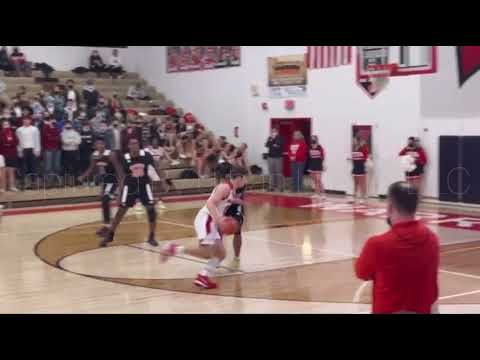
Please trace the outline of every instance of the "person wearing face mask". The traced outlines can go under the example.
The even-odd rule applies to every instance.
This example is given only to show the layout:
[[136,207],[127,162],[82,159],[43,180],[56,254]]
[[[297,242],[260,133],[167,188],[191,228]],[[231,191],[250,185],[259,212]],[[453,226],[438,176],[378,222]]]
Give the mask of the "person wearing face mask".
[[372,313],[421,313],[425,314],[437,312],[439,256],[439,238],[423,222],[416,220],[416,212],[418,204],[418,193],[416,188],[410,183],[402,181],[393,184],[388,188],[387,211],[387,221],[392,228],[385,233],[368,239],[355,263],[355,271],[358,278],[367,281],[373,281],[373,292]]
[[87,115],[89,119],[93,117],[95,114],[96,107],[97,107],[100,95],[98,91],[95,87],[94,80],[91,79],[87,80],[86,85],[84,86],[82,95],[86,105],[87,111]]
[[37,163],[41,153],[41,146],[40,133],[37,127],[33,126],[31,117],[25,116],[22,120],[23,125],[16,130],[16,135],[18,139],[17,154],[22,160],[23,168],[24,188],[29,188],[31,184],[31,180],[37,175]]
[[72,100],[67,100],[67,103],[65,108],[64,109],[64,121],[69,121],[73,123],[77,116],[77,108],[75,104]]
[[324,171],[324,167],[323,163],[325,158],[325,153],[323,147],[319,144],[317,136],[312,136],[309,150],[308,165],[308,171],[313,181],[315,193],[313,197],[321,201],[325,201],[325,192],[322,180],[322,172]]
[[100,127],[99,131],[95,133],[95,139],[100,138],[104,139],[105,145],[108,150],[112,150],[114,145],[114,135],[112,127],[108,125],[107,121],[103,120],[100,125]]
[[51,186],[53,181],[55,181],[61,172],[61,130],[57,127],[56,120],[51,116],[45,119],[41,132],[42,145],[44,152],[44,176],[47,186]]
[[66,99],[67,103],[70,99],[71,100],[77,109],[81,101],[80,94],[75,88],[73,80],[69,79],[66,83],[66,87],[67,87],[65,95],[66,95]]
[[418,139],[413,138],[415,137],[410,137],[408,140],[407,146],[400,151],[399,156],[409,156],[413,158],[413,163],[415,164],[415,168],[411,171],[407,171],[405,174],[406,181],[411,183],[414,187],[415,186],[421,196],[423,175],[424,173],[424,168],[427,163],[427,159],[426,154],[424,150],[421,146]]
[[4,173],[4,182],[1,187],[1,190],[8,190],[13,192],[17,192],[15,175],[18,167],[17,147],[18,143],[18,139],[15,133],[12,129],[10,123],[8,119],[3,119],[1,124],[2,126],[0,134],[0,153],[4,158],[5,162]]
[[84,173],[89,166],[90,160],[91,155],[93,151],[94,141],[94,133],[88,120],[83,119],[81,125],[80,132],[81,142],[79,148],[79,172]]
[[61,135],[63,154],[65,173],[65,184],[70,184],[74,185],[78,175],[79,167],[79,147],[82,141],[79,133],[73,129],[72,121],[66,121]]
[[270,176],[270,191],[283,191],[283,184],[284,180],[283,175],[283,139],[279,136],[278,129],[273,128],[271,132],[271,136],[267,140],[265,145],[268,149],[268,164]]
[[97,74],[97,77],[100,77],[101,73],[106,71],[106,66],[104,63],[102,58],[97,50],[93,50],[90,56],[89,61],[89,70]]

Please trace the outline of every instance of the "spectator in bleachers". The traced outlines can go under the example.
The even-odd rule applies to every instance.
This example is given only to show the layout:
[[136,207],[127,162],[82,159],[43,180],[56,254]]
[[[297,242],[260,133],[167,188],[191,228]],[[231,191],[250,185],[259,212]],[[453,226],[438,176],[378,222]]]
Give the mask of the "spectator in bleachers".
[[113,49],[110,59],[108,70],[113,78],[116,78],[124,73],[124,72],[121,60],[119,53],[117,49]]
[[78,121],[82,121],[81,126],[80,132],[81,142],[79,148],[79,173],[82,174],[86,171],[89,166],[90,162],[90,158],[93,151],[94,141],[94,133],[89,121],[85,118],[81,119]]
[[[74,185],[77,178],[79,174],[79,147],[81,143],[81,138],[79,133],[73,129],[73,125],[71,121],[67,121],[61,134],[63,154],[65,173],[65,184],[70,184]],[[72,178],[72,182],[68,181]]]
[[98,132],[95,133],[95,139],[99,139],[99,138],[104,140],[106,149],[112,150],[114,146],[114,136],[112,127],[107,124],[109,123],[105,120],[102,120],[100,124],[100,128]]
[[98,91],[96,90],[94,82],[92,79],[88,79],[90,80],[87,80],[86,84],[83,90],[83,98],[85,102],[87,110],[87,114],[88,118],[90,118],[94,116],[96,108],[97,107],[100,95]]
[[45,91],[40,93],[43,94],[43,99],[42,97],[43,104],[42,104],[51,115],[53,115],[55,110],[55,100],[53,96],[51,95],[50,91]]
[[141,124],[142,138],[142,144],[150,144],[152,135],[150,119],[140,116],[137,118],[137,122]]
[[10,56],[10,59],[11,63],[15,69],[15,73],[17,77],[22,75],[26,77],[30,77],[31,75],[31,65],[27,60],[25,54],[20,51],[19,47],[14,47],[12,52]]
[[151,97],[148,96],[147,91],[141,82],[139,82],[134,85],[130,86],[127,95],[127,99],[137,101],[137,100],[150,101]]
[[70,100],[73,101],[74,105],[78,108],[81,101],[80,94],[78,90],[76,90],[74,81],[72,79],[68,79],[66,83],[66,101]]
[[77,110],[76,105],[73,100],[67,100],[66,106],[65,106],[63,114],[64,114],[64,120],[67,120],[73,123],[74,121],[77,117]]
[[220,160],[218,161],[223,162],[227,162],[233,165],[234,164],[235,156],[235,152],[236,148],[235,146],[231,144],[227,144],[221,154]]
[[24,116],[22,120],[23,125],[16,130],[16,134],[18,139],[18,144],[17,148],[18,152],[18,156],[22,159],[23,167],[24,188],[29,188],[32,180],[33,176],[37,174],[37,163],[41,153],[41,148],[40,133],[37,127],[32,125],[32,118],[29,116]]
[[76,114],[76,116],[72,122],[74,129],[80,133],[82,128],[85,121],[88,121],[86,112],[83,110],[79,109]]
[[2,128],[0,134],[0,154],[4,157],[5,163],[5,171],[4,188],[1,190],[8,190],[13,192],[17,192],[15,175],[18,167],[17,147],[18,143],[18,139],[14,131],[12,130],[10,122],[7,118],[3,118],[2,123]]
[[57,121],[63,121],[64,116],[65,102],[65,98],[64,94],[62,90],[58,85],[54,89],[54,96],[53,94],[54,102],[54,116]]
[[113,93],[112,97],[108,102],[109,109],[111,114],[114,114],[118,112],[123,112],[124,110],[123,104],[117,93]]
[[124,153],[128,151],[128,142],[133,138],[137,139],[141,144],[142,135],[141,130],[139,127],[134,126],[133,122],[128,122],[126,128],[122,130],[121,135],[122,152]]
[[2,46],[2,48],[0,50],[0,70],[4,70],[3,71],[8,73],[14,70],[14,67],[12,66],[8,52],[8,50],[6,46]]
[[248,147],[246,143],[243,143],[236,149],[234,157],[233,164],[234,165],[244,169],[250,174],[250,170],[248,165],[247,156],[247,151]]
[[102,119],[108,122],[112,121],[111,120],[111,111],[107,101],[108,100],[103,97],[100,97],[98,103],[96,111],[97,115],[100,113]]
[[54,117],[50,116],[45,118],[41,133],[42,147],[44,151],[44,175],[47,186],[51,186],[61,173],[61,131],[57,124],[57,122]]
[[2,107],[6,107],[9,106],[11,101],[6,92],[7,88],[6,84],[0,78],[0,104]]
[[32,99],[31,103],[32,113],[34,123],[36,126],[43,121],[44,114],[46,110],[40,101],[40,97],[36,94]]
[[90,56],[89,61],[89,70],[96,73],[98,77],[100,77],[101,73],[106,71],[106,66],[98,51],[97,50],[93,50]]

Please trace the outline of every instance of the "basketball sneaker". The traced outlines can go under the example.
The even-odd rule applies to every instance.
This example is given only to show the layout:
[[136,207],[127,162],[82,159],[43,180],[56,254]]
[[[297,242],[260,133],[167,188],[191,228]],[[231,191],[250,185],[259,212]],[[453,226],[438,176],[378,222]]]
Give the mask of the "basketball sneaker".
[[157,247],[159,245],[157,241],[155,239],[154,234],[150,234],[149,237],[148,241],[147,242],[152,246]]
[[160,254],[161,255],[160,258],[161,262],[163,263],[167,261],[169,257],[174,256],[176,255],[177,251],[178,245],[174,243],[168,243],[162,247]]
[[102,247],[106,247],[108,243],[113,242],[114,238],[114,233],[111,231],[109,231],[104,237],[104,239],[100,242],[99,246]]
[[240,258],[238,257],[234,257],[231,262],[230,262],[228,267],[231,269],[235,271],[238,271],[240,268]]
[[103,227],[96,231],[96,235],[101,238],[103,238],[107,236],[110,230],[110,228],[109,227],[104,225]]
[[213,289],[217,288],[217,284],[211,281],[209,277],[204,275],[198,274],[196,279],[194,282],[195,285],[199,287],[201,287],[205,289]]

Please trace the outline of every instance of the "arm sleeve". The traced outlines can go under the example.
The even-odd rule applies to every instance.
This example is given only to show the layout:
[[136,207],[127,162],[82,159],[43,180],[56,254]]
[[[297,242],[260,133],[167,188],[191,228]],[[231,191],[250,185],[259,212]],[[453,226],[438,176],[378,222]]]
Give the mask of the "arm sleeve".
[[426,155],[424,150],[423,149],[419,149],[418,152],[419,156],[418,161],[417,159],[418,164],[423,166],[426,165],[427,161]]
[[399,156],[404,156],[407,152],[407,148],[406,147],[404,148],[400,151]]
[[371,280],[374,278],[376,267],[376,263],[375,244],[373,240],[374,238],[368,240],[355,264],[355,273],[358,278],[366,281]]

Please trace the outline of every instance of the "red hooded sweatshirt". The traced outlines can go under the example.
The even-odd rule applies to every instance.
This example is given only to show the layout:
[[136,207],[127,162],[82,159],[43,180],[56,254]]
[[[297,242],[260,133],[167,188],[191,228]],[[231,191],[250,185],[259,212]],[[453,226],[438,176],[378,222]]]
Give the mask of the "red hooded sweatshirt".
[[3,128],[0,133],[0,154],[4,156],[7,159],[15,159],[17,156],[17,151],[18,139],[14,131],[10,128]]
[[42,134],[41,134],[43,149],[47,151],[58,150],[61,148],[61,142],[60,129],[56,127],[51,127],[50,125],[46,124],[42,127]]
[[392,313],[406,311],[420,313],[430,313],[432,306],[438,298],[439,241],[437,237],[429,228],[419,221],[411,221],[396,224],[387,233],[372,237],[368,240],[355,264],[355,269],[357,277],[364,280],[373,280],[373,313]]
[[304,162],[307,160],[308,154],[308,148],[304,140],[299,140],[301,141],[294,140],[289,146],[288,154],[290,161],[297,162]]

